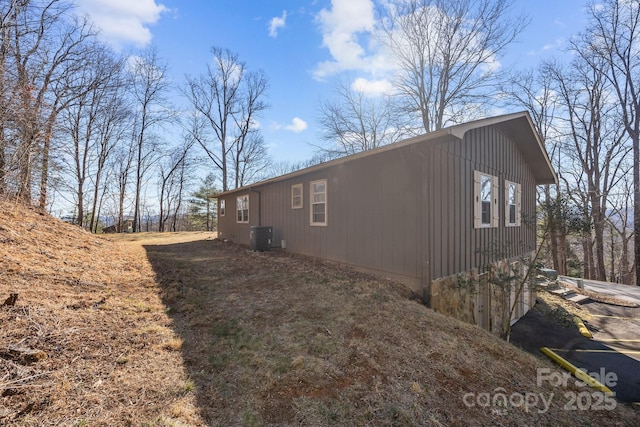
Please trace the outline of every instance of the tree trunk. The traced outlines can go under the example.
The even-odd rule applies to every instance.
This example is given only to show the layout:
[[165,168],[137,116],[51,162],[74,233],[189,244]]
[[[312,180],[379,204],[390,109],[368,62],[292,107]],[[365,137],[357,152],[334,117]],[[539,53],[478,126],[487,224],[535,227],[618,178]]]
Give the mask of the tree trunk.
[[594,267],[595,279],[601,281],[606,281],[605,251],[604,244],[604,227],[603,220],[599,218],[594,218],[595,246],[595,260]]
[[90,222],[89,226],[89,230],[94,233],[96,232],[97,224],[98,221],[96,217],[97,213],[97,209],[99,192],[99,187],[101,171],[101,166],[96,173],[95,178],[95,182],[93,199]]
[[559,249],[559,268],[558,272],[563,275],[567,275],[568,271],[567,258],[566,254],[567,246],[567,237],[563,230],[558,235],[558,240],[557,245]]
[[31,204],[31,171],[32,155],[30,143],[25,141],[20,143],[19,151],[20,153],[18,157],[19,171],[19,176],[18,189],[16,194],[16,198],[24,203]]
[[623,232],[622,237],[622,241],[621,268],[620,266],[621,271],[622,283],[629,285],[633,283],[632,271],[630,271],[629,258],[629,243],[630,239],[626,237],[626,232]]
[[135,199],[134,206],[133,229],[133,233],[140,231],[140,201],[141,183],[142,179],[141,174],[140,154],[138,157],[139,161],[137,166],[136,183]]
[[550,231],[550,237],[549,241],[552,257],[553,268],[557,271],[559,275],[566,275],[567,273],[564,240],[564,227],[562,223],[561,217],[560,200],[558,196],[553,203],[549,184],[545,188],[545,205],[549,207],[553,205],[553,208],[548,208],[549,212],[547,213],[550,223],[549,227]]
[[118,219],[117,232],[121,234],[124,223],[124,202],[126,190],[126,178],[123,184],[122,179],[123,179],[121,176],[121,182],[119,195],[118,208]]
[[83,201],[84,195],[83,189],[84,183],[81,179],[78,183],[77,194],[78,199],[77,204],[77,208],[78,216],[77,225],[81,227],[85,226],[84,225],[84,205]]
[[[633,183],[634,205],[633,211],[634,221],[634,261],[636,277],[635,278],[635,284],[640,287],[640,276],[636,267],[640,265],[640,135],[634,134],[632,139],[633,147]],[[640,126],[636,124],[636,129],[640,129]],[[637,118],[635,122],[639,122]]]
[[582,235],[583,258],[583,275],[585,279],[595,279],[595,271],[593,259],[593,241],[590,233],[586,233]]
[[165,230],[164,206],[164,200],[166,185],[166,181],[165,177],[162,177],[162,181],[160,194],[159,207],[159,218],[158,231],[160,232],[164,232]]
[[613,226],[609,226],[610,240],[610,265],[609,280],[612,282],[620,282],[621,279],[616,277],[615,258],[616,260],[615,245],[615,241],[614,237],[615,237],[614,231],[615,231]]
[[210,200],[211,199],[207,198],[205,204],[206,202],[206,231],[211,231],[210,224]]
[[5,170],[6,166],[5,153],[5,132],[4,127],[2,121],[4,119],[0,119],[0,198],[4,195],[6,191],[6,174]]
[[42,209],[46,209],[47,197],[47,188],[49,168],[50,137],[49,135],[45,135],[42,153],[41,175],[40,180],[40,189],[38,206]]
[[43,140],[42,161],[40,183],[40,190],[38,206],[42,209],[46,209],[48,184],[50,150],[51,146],[51,140],[53,136],[53,132],[54,124],[57,119],[57,110],[55,110],[56,106],[54,104],[54,109],[51,113],[47,121],[46,127]]

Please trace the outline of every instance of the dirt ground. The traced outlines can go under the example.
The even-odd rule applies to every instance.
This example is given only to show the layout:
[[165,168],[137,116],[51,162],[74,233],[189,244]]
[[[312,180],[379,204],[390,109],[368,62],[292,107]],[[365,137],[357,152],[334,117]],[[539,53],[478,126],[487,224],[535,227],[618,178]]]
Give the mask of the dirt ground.
[[601,422],[629,425],[639,422],[637,415],[621,404],[618,408],[623,417],[597,410],[574,413],[566,409],[566,401],[558,400],[548,409],[469,407],[463,397],[502,390],[515,397],[525,390],[535,393],[554,392],[557,399],[564,399],[571,389],[549,391],[537,385],[537,368],[554,366],[544,359],[531,356],[479,329],[439,315],[426,308],[405,288],[395,283],[356,273],[346,268],[279,251],[258,253],[241,246],[214,241],[170,245],[146,245],[146,250],[163,288],[164,301],[184,342],[182,349],[190,376],[194,380],[202,415],[207,423],[223,425],[255,421],[257,425],[299,424],[304,425],[456,425],[534,424],[579,425]]
[[[212,235],[143,234],[101,238],[32,210],[0,202],[0,304],[11,292],[19,295],[16,305],[0,306],[0,425],[43,426],[368,425],[639,425],[640,417],[631,407],[621,404],[608,408],[567,409],[566,393],[579,391],[572,387],[560,389],[536,381],[538,369],[556,369],[549,361],[533,356],[477,328],[443,316],[425,307],[408,289],[397,283],[361,274],[346,268],[281,251],[253,252],[246,247],[214,240]],[[553,396],[546,407],[540,399],[534,405],[521,399],[535,396]]]

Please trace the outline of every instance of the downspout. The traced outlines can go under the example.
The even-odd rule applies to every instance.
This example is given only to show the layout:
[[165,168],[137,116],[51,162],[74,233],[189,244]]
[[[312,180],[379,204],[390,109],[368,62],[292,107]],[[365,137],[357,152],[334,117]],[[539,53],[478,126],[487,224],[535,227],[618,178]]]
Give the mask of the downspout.
[[261,226],[261,192],[252,188],[249,189],[249,190],[258,194],[258,226]]

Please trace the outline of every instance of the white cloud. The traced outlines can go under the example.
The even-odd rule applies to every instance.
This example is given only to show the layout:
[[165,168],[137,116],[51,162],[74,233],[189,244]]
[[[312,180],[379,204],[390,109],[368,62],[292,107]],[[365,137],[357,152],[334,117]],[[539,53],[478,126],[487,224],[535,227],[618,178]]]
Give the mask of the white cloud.
[[276,124],[275,127],[276,129],[280,130],[280,129],[292,132],[297,133],[301,132],[307,129],[308,125],[305,121],[295,116],[292,120],[291,124],[287,125]]
[[281,17],[275,17],[270,20],[269,27],[269,36],[275,39],[278,35],[278,30],[286,27],[286,23],[287,13],[288,12],[284,11]]
[[492,55],[486,59],[481,65],[480,68],[483,73],[487,74],[487,75],[496,73],[501,69],[502,65],[502,63],[493,55]]
[[552,52],[561,49],[565,42],[565,38],[557,38],[552,42],[544,45],[538,50],[529,50],[526,55],[533,56],[537,56],[542,54],[546,52]]
[[126,62],[129,71],[135,73],[143,73],[143,75],[146,75],[153,79],[160,79],[162,76],[162,70],[158,69],[154,64],[147,62],[147,59],[141,56],[137,55],[131,55],[127,57]]
[[543,46],[542,50],[546,51],[556,49],[561,47],[564,41],[562,38],[558,38],[552,43],[550,43]]
[[352,84],[352,89],[360,92],[366,95],[374,96],[383,95],[388,95],[392,93],[394,89],[393,85],[390,81],[385,79],[381,80],[368,80],[364,78],[360,77],[355,80]]
[[166,6],[158,3],[154,0],[83,0],[78,2],[79,11],[89,16],[101,32],[100,37],[105,41],[117,47],[128,43],[132,43],[139,46],[146,46],[151,40],[152,36],[148,26],[155,23],[160,19],[161,15],[169,10]]
[[375,21],[372,0],[332,0],[332,10],[322,9],[317,18],[323,35],[323,46],[328,48],[333,59],[320,63],[314,72],[316,79],[322,79],[343,70],[356,69],[366,67],[366,51],[361,45],[359,39],[360,35],[371,33],[375,26]]

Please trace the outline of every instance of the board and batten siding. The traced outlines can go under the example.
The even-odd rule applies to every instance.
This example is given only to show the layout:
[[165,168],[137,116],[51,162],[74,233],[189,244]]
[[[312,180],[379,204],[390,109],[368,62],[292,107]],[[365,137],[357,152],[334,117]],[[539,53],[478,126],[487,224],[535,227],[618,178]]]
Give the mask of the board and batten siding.
[[[512,257],[525,256],[535,249],[536,240],[535,225],[535,202],[536,184],[532,172],[522,154],[511,140],[494,127],[484,127],[467,132],[462,140],[436,144],[430,148],[431,154],[428,159],[430,173],[431,199],[430,208],[427,215],[428,251],[431,255],[427,282],[476,268],[480,268],[500,259],[499,254],[507,253]],[[474,174],[476,170],[498,178],[498,208],[499,218],[498,227],[474,228]],[[520,226],[505,226],[505,180],[521,184],[521,200],[522,222]]]
[[[422,159],[416,157],[415,146],[408,146],[345,163],[330,166],[325,169],[263,185],[257,184],[247,191],[240,191],[223,196],[226,207],[225,216],[219,219],[220,237],[230,239],[239,243],[249,244],[250,225],[273,226],[273,244],[278,247],[284,239],[287,250],[343,263],[363,270],[385,275],[405,282],[417,291],[421,291],[424,261],[422,231],[424,214],[423,191],[424,181],[420,177]],[[327,226],[310,226],[310,183],[318,180],[327,180]],[[248,193],[250,197],[250,224],[238,224],[235,219],[236,197]],[[291,209],[291,185],[302,184],[303,192],[303,208]]]
[[[508,251],[511,257],[524,256],[535,249],[535,178],[530,166],[512,139],[497,126],[489,125],[468,130],[462,139],[442,133],[437,137],[378,151],[315,167],[222,195],[226,204],[226,215],[219,220],[220,237],[249,245],[251,225],[273,226],[273,244],[278,247],[284,239],[290,251],[343,263],[367,271],[400,280],[420,294],[434,280],[485,266],[498,259],[498,252]],[[494,228],[474,228],[474,170],[498,177],[498,226]],[[326,179],[327,226],[310,226],[310,182]],[[505,227],[505,180],[521,184],[522,225],[513,227]],[[236,219],[236,197],[249,194],[249,224],[237,224]],[[301,183],[303,191],[303,205],[301,209],[291,209],[291,186]]]

